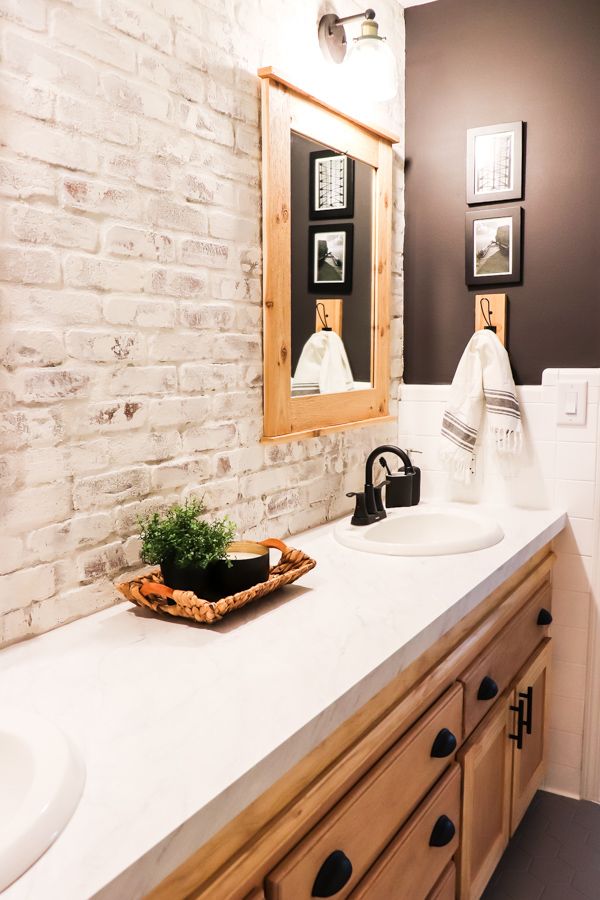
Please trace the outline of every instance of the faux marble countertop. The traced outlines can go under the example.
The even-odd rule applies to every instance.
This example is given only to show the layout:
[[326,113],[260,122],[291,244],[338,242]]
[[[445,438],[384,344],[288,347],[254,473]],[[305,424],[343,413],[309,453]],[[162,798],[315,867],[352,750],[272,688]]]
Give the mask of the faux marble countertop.
[[481,508],[500,522],[506,538],[490,549],[455,556],[406,558],[372,555],[347,549],[335,542],[332,523],[295,537],[290,541],[316,558],[319,565],[299,582],[211,628],[154,618],[127,602],[0,652],[0,702],[39,712],[62,727],[78,743],[87,765],[87,780],[82,800],[64,832],[34,866],[2,894],[2,900],[81,900],[94,896],[133,900],[142,896],[272,784],[564,528],[564,512]]

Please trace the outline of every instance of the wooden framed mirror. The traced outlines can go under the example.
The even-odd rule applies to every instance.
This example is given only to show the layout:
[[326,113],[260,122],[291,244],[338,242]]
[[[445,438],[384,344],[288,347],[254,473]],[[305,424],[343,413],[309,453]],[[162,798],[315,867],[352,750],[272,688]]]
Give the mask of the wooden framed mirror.
[[260,69],[262,106],[264,279],[263,286],[264,350],[264,441],[291,440],[389,419],[391,246],[392,234],[392,146],[399,138],[347,116],[291,84],[284,76],[270,68]]

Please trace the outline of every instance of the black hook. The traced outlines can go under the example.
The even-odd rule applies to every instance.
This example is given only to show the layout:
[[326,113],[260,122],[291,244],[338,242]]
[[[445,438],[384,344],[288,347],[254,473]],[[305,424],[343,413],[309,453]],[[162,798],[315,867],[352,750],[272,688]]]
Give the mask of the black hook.
[[[481,313],[485,323],[484,330],[490,330],[494,333],[496,333],[497,329],[492,323],[492,318],[493,312],[491,308],[491,304],[489,298],[482,296],[480,299],[480,307]],[[487,303],[487,314],[485,310],[484,312],[483,304],[484,299]]]
[[322,326],[322,331],[332,331],[332,328],[328,326],[327,322],[328,318],[328,314],[326,313],[324,304],[322,302],[318,302],[316,307],[318,316]]

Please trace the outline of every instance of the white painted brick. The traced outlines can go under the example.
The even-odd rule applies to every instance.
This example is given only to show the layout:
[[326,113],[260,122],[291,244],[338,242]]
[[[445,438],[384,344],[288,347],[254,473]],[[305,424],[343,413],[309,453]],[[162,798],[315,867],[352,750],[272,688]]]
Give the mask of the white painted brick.
[[236,187],[233,183],[221,178],[212,177],[207,171],[189,171],[176,181],[176,189],[186,201],[207,204],[213,204],[226,207],[237,208],[237,198]]
[[244,242],[253,241],[259,242],[259,224],[257,220],[244,219],[237,215],[216,211],[211,213],[209,218],[210,234],[214,237]]
[[0,575],[4,575],[21,568],[25,557],[23,542],[21,538],[13,537],[2,535],[0,538]]
[[97,75],[93,65],[73,56],[68,52],[60,52],[48,47],[38,39],[30,41],[19,33],[7,30],[4,34],[4,59],[7,66],[15,71],[51,85],[55,89],[59,87],[74,88],[89,95],[95,94],[97,83]]
[[208,295],[208,280],[203,274],[196,271],[187,271],[170,268],[152,269],[145,274],[144,288],[147,293],[164,295],[176,298],[202,298]]
[[148,354],[150,359],[156,362],[181,362],[202,359],[210,359],[211,336],[191,332],[182,337],[182,333],[166,332],[148,338]]
[[129,395],[166,394],[174,392],[177,385],[177,372],[174,366],[128,366],[113,374],[109,386],[109,392],[115,396]]
[[1,575],[0,580],[0,615],[18,609],[22,609],[49,597],[54,593],[55,587],[54,568],[48,564],[18,571],[11,574]]
[[73,491],[73,503],[76,510],[92,510],[96,507],[109,507],[143,497],[150,492],[150,474],[147,467],[135,467],[111,472],[96,476],[92,476],[75,480]]
[[89,172],[96,172],[98,165],[97,151],[93,143],[87,139],[77,137],[50,124],[7,113],[3,117],[2,141],[4,145],[15,152],[70,169],[79,169]]
[[120,535],[124,535],[139,531],[138,519],[156,512],[162,512],[181,499],[178,495],[171,494],[169,495],[155,495],[136,502],[128,503],[119,507],[116,514],[116,529]]
[[237,429],[235,423],[226,423],[217,425],[206,425],[190,428],[185,431],[183,435],[183,449],[185,453],[201,452],[218,449],[221,450],[233,447],[237,436]]
[[11,207],[9,214],[9,225],[12,235],[22,241],[50,244],[61,247],[76,248],[91,251],[96,249],[98,241],[98,228],[95,222],[79,216],[67,215],[56,211],[44,210],[23,205]]
[[155,225],[202,234],[206,234],[208,229],[208,217],[204,211],[193,205],[176,203],[161,197],[154,197],[149,200],[147,211],[148,220]]
[[3,157],[0,161],[0,193],[5,196],[23,199],[30,199],[36,197],[52,197],[55,192],[55,173],[49,166],[21,159],[10,159]]
[[233,124],[226,116],[211,112],[204,104],[197,104],[184,101],[180,101],[174,104],[174,118],[180,127],[204,139],[232,148],[234,144],[234,135]]
[[145,462],[161,462],[181,455],[182,447],[182,438],[177,430],[170,431],[132,432],[122,432],[115,435],[111,440],[109,454],[112,465],[130,465]]
[[132,362],[138,361],[143,362],[146,358],[145,342],[142,336],[134,332],[99,332],[73,329],[65,334],[65,342],[67,353],[72,357],[78,360],[101,362],[125,361]]
[[29,551],[40,561],[49,561],[73,552],[84,546],[104,541],[113,532],[113,525],[112,516],[106,512],[96,512],[77,516],[64,522],[54,524],[35,531],[30,534],[27,542]]
[[11,459],[14,477],[14,482],[27,487],[42,484],[49,484],[64,480],[66,474],[63,450],[59,447],[49,447],[37,448],[31,447],[21,454],[13,454]]
[[14,384],[15,393],[18,400],[27,403],[39,403],[59,401],[84,395],[90,383],[91,377],[89,370],[66,368],[49,368],[45,369],[25,369],[18,372]]
[[101,302],[95,294],[84,292],[72,293],[62,288],[53,291],[38,289],[26,289],[11,286],[4,288],[2,300],[10,310],[14,319],[20,319],[25,323],[37,323],[42,322],[46,325],[79,325],[99,323],[101,319]]
[[0,0],[0,18],[4,18],[8,19],[35,31],[41,31],[45,30],[46,24],[46,4],[41,0]]
[[182,303],[180,307],[180,321],[183,326],[194,329],[207,330],[232,331],[235,320],[235,310],[232,306],[210,304]]
[[185,398],[170,397],[151,401],[149,414],[153,427],[198,425],[206,420],[212,406],[211,400],[205,397]]
[[148,328],[173,328],[176,318],[176,306],[174,301],[152,299],[148,300],[138,300],[134,298],[111,294],[104,302],[104,317],[111,324],[137,325]]
[[234,383],[238,383],[242,378],[243,368],[232,364],[205,364],[185,363],[180,368],[179,377],[181,390],[185,392],[201,392],[221,390]]
[[83,584],[95,582],[102,577],[111,577],[127,566],[127,562],[122,541],[117,541],[79,554],[77,564],[80,575],[80,579]]
[[127,219],[137,219],[141,217],[142,206],[139,191],[133,191],[117,186],[88,181],[77,177],[69,177],[62,180],[61,187],[61,201],[66,208],[81,210]]
[[104,247],[107,253],[121,256],[138,257],[165,263],[172,261],[175,257],[175,247],[172,239],[168,234],[122,226],[111,226],[106,233],[104,241]]
[[101,76],[101,86],[107,101],[133,114],[164,120],[169,116],[170,102],[169,96],[166,92],[162,92],[149,88],[141,83],[131,81],[113,73],[108,73]]
[[57,101],[56,116],[58,122],[76,132],[80,132],[123,145],[135,145],[137,138],[137,128],[135,120],[124,113],[119,113],[112,105],[101,103],[97,100],[92,103],[87,99],[64,96],[60,96]]
[[144,275],[144,270],[136,263],[129,261],[117,261],[85,256],[69,255],[64,259],[64,273],[65,283],[71,287],[77,287],[90,288],[105,291],[113,290],[126,291],[142,290]]
[[140,120],[139,125],[139,135],[140,145],[144,147],[147,154],[159,157],[172,162],[184,163],[191,159],[194,148],[194,141],[191,135],[182,135],[176,128],[152,121]]
[[239,300],[256,303],[260,303],[261,299],[261,284],[258,278],[245,276],[241,277],[222,277],[216,276],[211,283],[211,290],[213,295],[216,299],[229,300]]
[[203,482],[208,479],[211,469],[210,459],[206,456],[180,459],[159,465],[152,468],[152,486],[154,490],[161,491]]
[[60,278],[60,264],[59,257],[52,251],[44,249],[25,249],[18,247],[4,246],[0,254],[0,280],[24,284],[57,284]]
[[109,467],[110,453],[110,441],[105,438],[87,439],[80,443],[72,443],[63,450],[65,471],[69,474],[80,476],[105,470]]
[[144,44],[152,46],[165,52],[169,52],[172,42],[172,35],[170,27],[166,21],[148,10],[140,6],[134,6],[130,3],[125,4],[114,0],[102,0],[101,7],[102,18],[110,25],[123,32],[139,40]]
[[20,79],[3,73],[0,77],[0,106],[14,111],[24,113],[35,118],[44,119],[51,119],[54,111],[54,92],[48,88],[29,84],[26,79]]
[[[138,52],[138,66],[140,75],[144,81],[153,83],[157,86],[168,90],[190,101],[203,102],[205,98],[205,79],[197,72],[173,59],[157,53],[149,49],[144,49]],[[168,14],[172,16],[172,11]]]
[[95,403],[89,405],[86,418],[83,423],[78,416],[75,424],[80,429],[91,432],[112,432],[132,429],[140,427],[146,423],[148,414],[147,404],[138,400],[114,401],[113,402]]
[[96,27],[94,23],[82,15],[74,14],[71,10],[61,9],[55,9],[51,17],[51,34],[59,42],[86,54],[97,60],[127,71],[134,71],[136,63],[135,48],[132,42],[126,38],[114,34],[109,30]]
[[222,242],[207,240],[186,239],[181,242],[180,249],[180,261],[186,265],[195,266],[209,266],[217,268],[227,268],[229,260],[229,246]]
[[30,410],[13,410],[0,414],[0,451],[5,452],[35,446],[52,446],[58,443],[62,439],[64,431],[63,423],[57,413],[51,409],[32,409]]
[[61,335],[51,331],[16,329],[8,335],[4,335],[0,342],[0,354],[5,364],[9,366],[56,366],[64,362],[65,354],[64,347]]
[[56,521],[60,521],[68,517],[72,509],[70,485],[64,483],[23,489],[18,494],[3,499],[3,529],[10,534],[21,535],[28,530],[38,528]]
[[207,510],[213,512],[223,512],[227,513],[228,508],[239,499],[237,478],[231,478],[218,481],[212,480],[201,486],[190,486],[183,491],[183,498],[195,497],[202,500]]

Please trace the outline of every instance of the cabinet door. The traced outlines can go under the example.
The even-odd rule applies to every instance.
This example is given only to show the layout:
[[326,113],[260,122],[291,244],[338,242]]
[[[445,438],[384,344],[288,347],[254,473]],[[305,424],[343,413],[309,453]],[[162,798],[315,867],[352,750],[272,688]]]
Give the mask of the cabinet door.
[[[547,726],[547,707],[549,692],[548,686],[550,661],[550,639],[547,639],[540,648],[532,657],[518,678],[516,686],[516,705],[521,704],[523,724],[522,729],[522,747],[515,745],[513,751],[513,769],[511,835],[514,833],[542,780],[544,772],[544,763]],[[518,713],[515,713],[515,730],[518,730]]]
[[462,839],[459,857],[459,900],[478,900],[494,870],[508,842],[510,825],[511,784],[513,744],[510,738],[512,718],[509,707],[513,702],[514,692],[503,695],[460,752],[459,757],[463,767],[463,821]]

